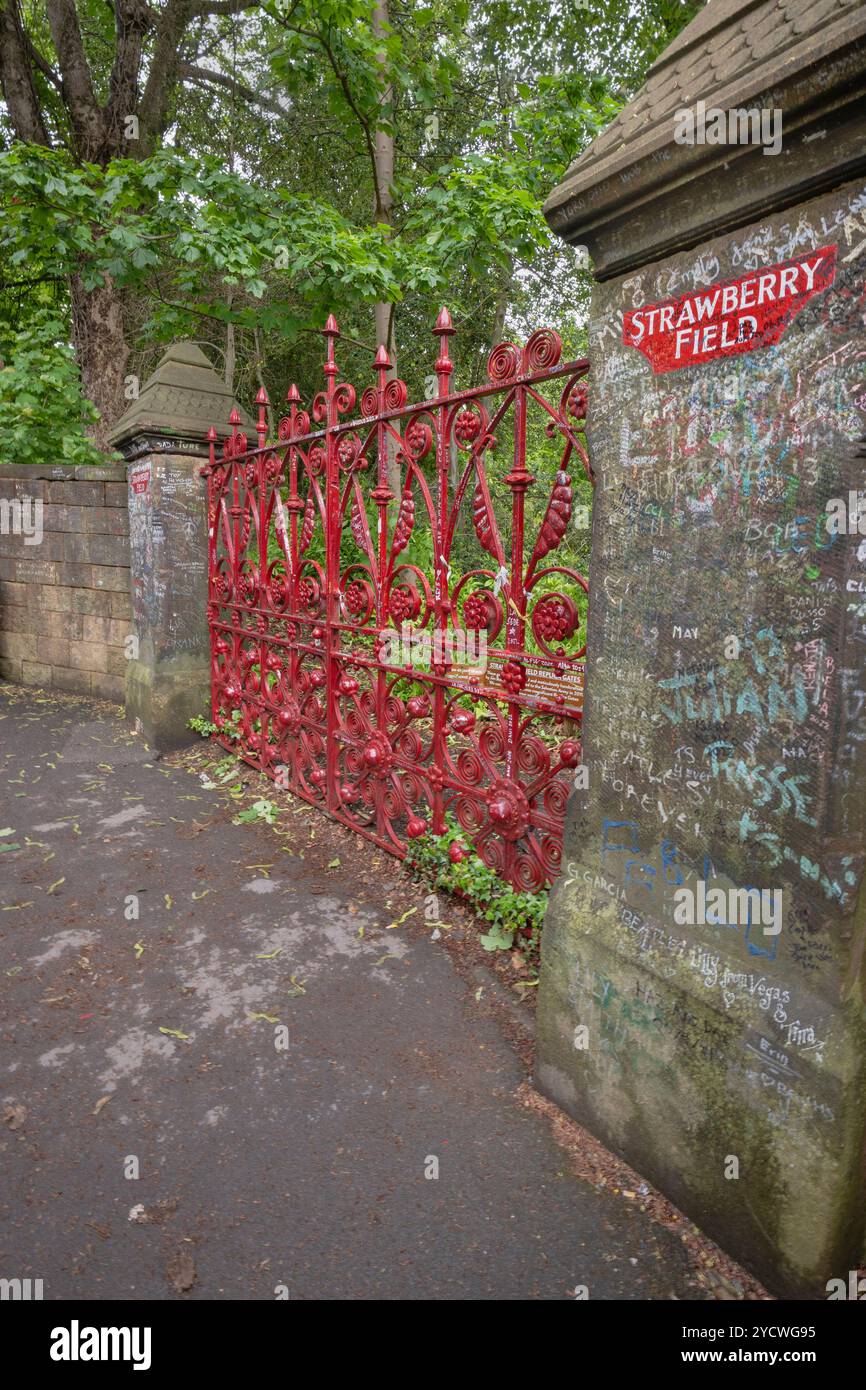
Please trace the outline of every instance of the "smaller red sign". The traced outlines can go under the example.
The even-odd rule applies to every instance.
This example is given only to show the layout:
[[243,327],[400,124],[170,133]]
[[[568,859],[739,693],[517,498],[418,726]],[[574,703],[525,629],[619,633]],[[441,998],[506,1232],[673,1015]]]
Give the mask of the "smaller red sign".
[[835,245],[811,251],[799,258],[757,270],[741,278],[688,293],[678,299],[649,304],[626,312],[623,317],[623,344],[637,348],[651,364],[655,374],[706,362],[718,357],[748,352],[777,342],[795,316],[811,298],[830,287],[834,281],[837,249]]
[[150,476],[150,467],[144,467],[130,472],[129,477],[129,482],[132,489],[135,494],[140,495],[148,491]]

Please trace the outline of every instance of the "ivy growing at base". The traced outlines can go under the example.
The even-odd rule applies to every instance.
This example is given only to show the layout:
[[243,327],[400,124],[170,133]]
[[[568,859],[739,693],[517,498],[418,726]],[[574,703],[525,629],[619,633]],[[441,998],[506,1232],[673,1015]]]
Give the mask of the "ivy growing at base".
[[515,892],[468,846],[464,833],[454,817],[449,815],[446,819],[447,829],[441,836],[428,833],[410,841],[405,861],[413,876],[429,883],[431,887],[454,893],[467,901],[481,920],[489,924],[489,930],[480,936],[480,944],[488,951],[519,949],[530,961],[537,962],[543,921],[548,899],[548,893]]

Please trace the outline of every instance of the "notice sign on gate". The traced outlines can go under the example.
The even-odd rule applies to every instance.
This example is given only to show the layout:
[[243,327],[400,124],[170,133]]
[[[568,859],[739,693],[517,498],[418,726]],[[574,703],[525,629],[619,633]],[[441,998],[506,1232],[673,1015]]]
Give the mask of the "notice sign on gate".
[[[542,664],[526,658],[523,665],[525,676],[525,684],[522,689],[522,696],[533,703],[561,707],[564,713],[582,713],[584,693],[584,663],[565,661],[556,666]],[[503,689],[502,673],[510,658],[504,653],[489,653],[484,685],[492,692]]]
[[689,293],[678,299],[647,305],[627,311],[623,317],[623,344],[637,348],[651,364],[655,374],[704,363],[718,357],[747,352],[778,342],[789,324],[811,298],[830,287],[835,279],[836,245],[815,250],[797,259],[765,267],[738,279]]

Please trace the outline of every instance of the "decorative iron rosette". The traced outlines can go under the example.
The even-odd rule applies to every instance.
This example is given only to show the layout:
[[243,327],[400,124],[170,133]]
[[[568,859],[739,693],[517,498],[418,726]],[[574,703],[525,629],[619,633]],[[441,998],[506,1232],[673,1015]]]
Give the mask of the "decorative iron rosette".
[[421,596],[411,584],[407,583],[392,585],[388,601],[388,610],[389,616],[398,628],[403,622],[415,621],[421,611],[422,603]]
[[434,438],[434,431],[429,420],[425,415],[420,414],[412,417],[405,429],[403,437],[405,451],[412,460],[419,460],[429,454],[433,446]]
[[213,591],[220,606],[228,606],[233,600],[233,586],[230,577],[224,570],[214,575],[212,581],[213,587]]
[[265,456],[263,464],[263,476],[268,485],[272,486],[276,484],[281,477],[283,464],[279,455],[272,451]]
[[479,440],[486,437],[489,417],[483,403],[479,401],[469,401],[455,408],[452,413],[451,431],[458,448],[464,453],[470,452]]
[[298,582],[297,595],[299,607],[314,617],[320,612],[322,605],[322,586],[318,574],[306,573]]
[[274,722],[281,736],[290,737],[296,736],[301,728],[302,720],[301,709],[294,697],[287,695],[282,707],[275,717]]
[[552,648],[554,643],[560,643],[573,636],[578,629],[580,621],[579,610],[573,598],[560,592],[543,594],[533,606],[531,623],[533,633],[540,647],[549,655],[559,655],[563,652],[554,652]]
[[366,571],[360,566],[353,566],[346,570],[343,578],[342,601],[347,613],[353,623],[362,626],[368,622],[375,608],[375,591],[369,580],[365,577]]
[[336,445],[336,453],[338,465],[343,472],[350,472],[367,468],[369,461],[362,452],[362,441],[355,432],[341,435]]
[[568,392],[566,405],[567,413],[579,422],[585,421],[588,409],[588,392],[589,388],[587,380],[581,379],[574,383]]
[[395,758],[394,751],[388,738],[380,731],[375,731],[370,734],[361,751],[361,762],[367,775],[383,778],[389,774],[393,766]]
[[464,600],[462,611],[464,627],[468,630],[486,632],[489,640],[493,641],[501,629],[504,618],[503,606],[497,597],[489,590],[476,589]]
[[528,800],[520,784],[508,778],[498,778],[492,782],[485,794],[488,815],[492,826],[497,834],[509,841],[519,840],[524,834],[530,822],[530,808]]
[[509,659],[504,665],[500,674],[500,685],[513,696],[518,696],[527,683],[527,676],[525,667],[519,660]]
[[239,577],[238,586],[241,600],[247,607],[254,607],[258,599],[259,593],[259,579],[258,574],[251,562],[246,562]]
[[267,596],[273,610],[282,611],[288,606],[290,599],[290,585],[289,576],[281,569],[275,567],[282,562],[275,562],[270,571],[267,588]]

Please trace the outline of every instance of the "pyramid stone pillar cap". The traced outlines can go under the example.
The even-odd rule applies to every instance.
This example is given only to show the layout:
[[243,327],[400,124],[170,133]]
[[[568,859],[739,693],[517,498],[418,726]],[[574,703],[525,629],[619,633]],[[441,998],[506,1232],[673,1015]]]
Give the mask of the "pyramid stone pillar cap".
[[149,447],[168,449],[172,440],[183,441],[199,443],[205,453],[207,432],[213,424],[220,438],[229,435],[228,417],[235,407],[241,412],[242,428],[251,432],[254,428],[251,418],[237,403],[231,391],[196,344],[180,340],[169,347],[135,399],[109,432],[108,442],[129,457],[144,451]]

